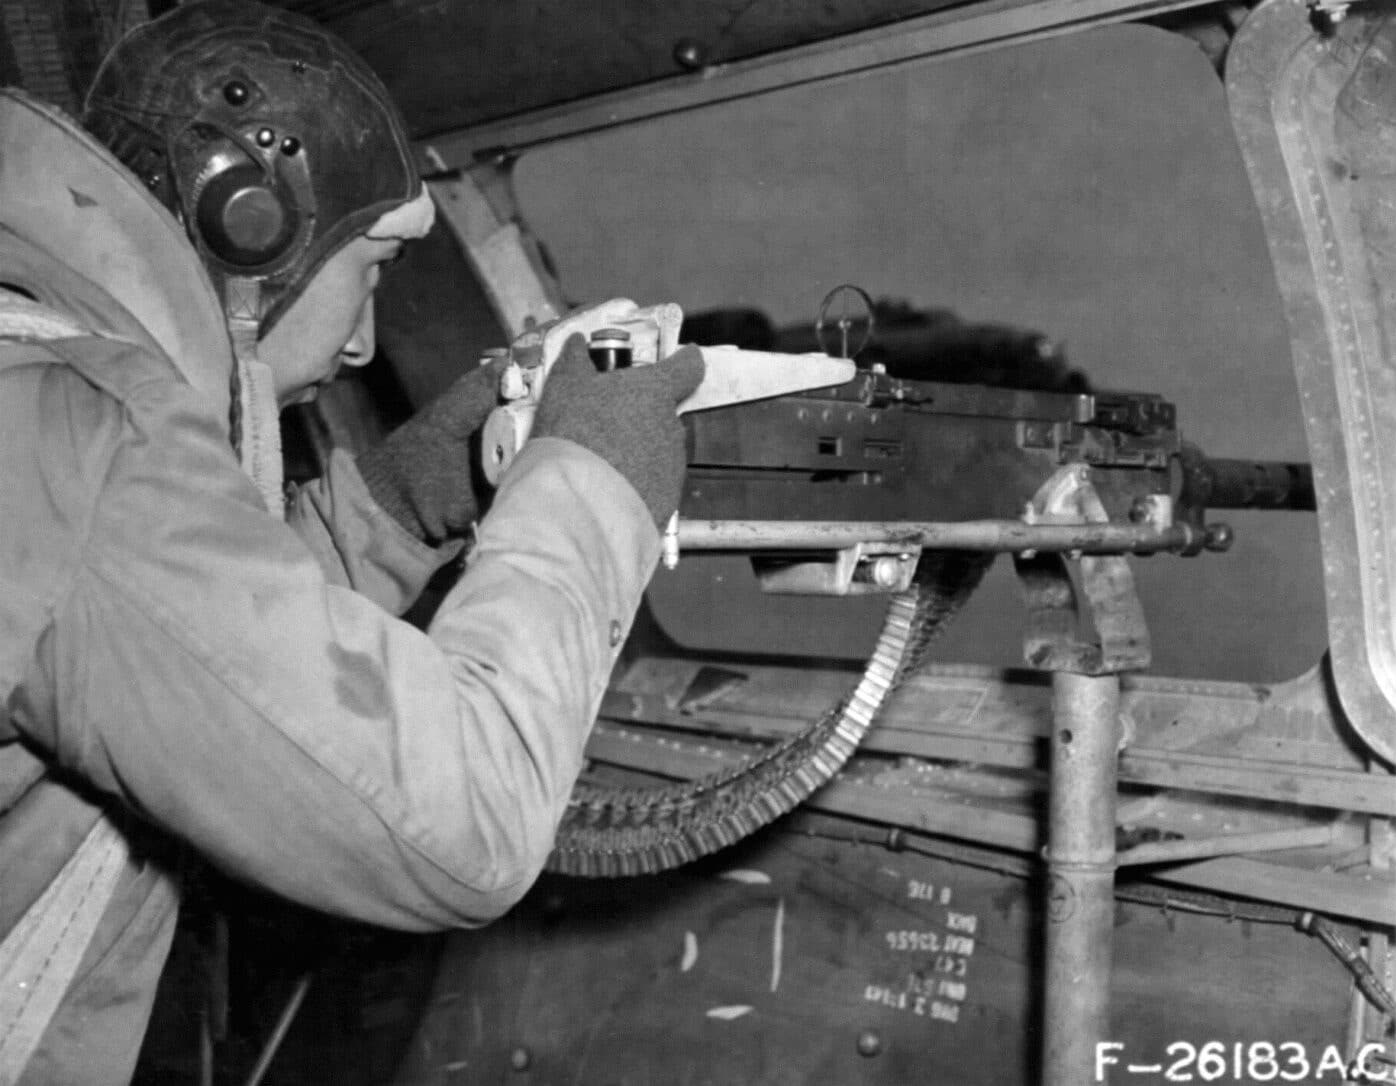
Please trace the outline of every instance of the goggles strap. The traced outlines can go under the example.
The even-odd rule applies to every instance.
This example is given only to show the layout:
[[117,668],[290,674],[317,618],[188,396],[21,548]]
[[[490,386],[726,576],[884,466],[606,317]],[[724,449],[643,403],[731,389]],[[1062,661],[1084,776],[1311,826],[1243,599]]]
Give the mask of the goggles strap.
[[278,411],[272,370],[257,359],[257,348],[260,314],[260,287],[256,280],[229,276],[224,282],[224,310],[235,357],[230,410],[230,422],[234,447],[244,471],[255,483],[269,512],[278,517],[284,516],[284,482]]

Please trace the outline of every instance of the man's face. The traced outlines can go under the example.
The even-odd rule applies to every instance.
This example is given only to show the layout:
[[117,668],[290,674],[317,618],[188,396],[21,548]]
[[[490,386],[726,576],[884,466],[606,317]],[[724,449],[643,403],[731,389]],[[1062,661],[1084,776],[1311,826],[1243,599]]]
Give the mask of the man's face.
[[322,386],[335,377],[341,365],[362,366],[372,358],[375,348],[372,294],[379,280],[381,266],[401,253],[402,241],[396,238],[378,239],[360,236],[339,249],[320,269],[293,304],[258,345],[258,359],[271,368],[279,407],[313,400]]

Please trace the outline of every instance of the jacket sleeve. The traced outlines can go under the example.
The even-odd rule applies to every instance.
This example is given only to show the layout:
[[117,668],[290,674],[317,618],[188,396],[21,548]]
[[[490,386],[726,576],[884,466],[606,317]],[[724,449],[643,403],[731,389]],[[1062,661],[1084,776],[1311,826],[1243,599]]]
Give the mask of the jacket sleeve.
[[431,576],[462,549],[459,542],[433,548],[414,538],[373,500],[350,454],[338,449],[332,452],[324,476],[295,488],[288,500],[286,518],[320,565],[328,582],[353,589],[393,614],[402,614],[418,598]]
[[[116,430],[115,447],[83,530],[82,559],[40,642],[19,722],[64,765],[189,841],[226,869],[312,907],[410,931],[475,925],[500,915],[528,889],[546,858],[610,670],[658,556],[658,536],[640,497],[606,462],[568,441],[544,438],[525,446],[501,487],[465,574],[444,601],[427,634],[397,620],[357,593],[328,581],[296,533],[260,510],[256,493],[237,468],[216,423],[186,387],[168,381],[143,388],[114,421],[69,420],[44,432],[84,435],[94,429]],[[96,410],[75,402],[69,414]]]

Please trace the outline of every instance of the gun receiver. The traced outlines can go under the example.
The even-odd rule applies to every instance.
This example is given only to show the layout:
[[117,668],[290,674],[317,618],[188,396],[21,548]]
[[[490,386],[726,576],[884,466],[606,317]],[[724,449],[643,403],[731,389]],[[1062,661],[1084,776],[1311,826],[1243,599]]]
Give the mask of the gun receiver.
[[[1226,550],[1232,540],[1229,526],[1204,522],[1209,508],[1314,509],[1313,486],[1308,465],[1210,459],[1181,439],[1174,405],[1156,394],[1059,388],[1027,389],[910,379],[827,356],[700,346],[707,369],[702,386],[677,408],[689,421],[689,477],[678,520],[666,532],[665,561],[671,568],[683,549],[751,552],[765,591],[840,595],[905,591],[922,549],[1029,554],[1040,551],[1111,554]],[[602,335],[623,344],[631,365],[653,364],[676,351],[684,313],[672,302],[641,308],[628,299],[615,299],[524,333],[506,350],[500,403],[483,427],[482,458],[486,479],[496,484],[526,439],[551,368],[571,335]],[[1060,508],[1062,489],[1090,491],[1091,512]],[[833,556],[810,561],[809,552]]]
[[[1312,479],[1307,465],[1208,459],[1180,438],[1174,405],[1151,393],[1038,391],[901,379],[866,369],[842,385],[691,417],[690,471],[673,549],[750,551],[766,591],[833,594],[900,591],[921,548],[1006,552],[1144,553],[1167,551],[1189,555],[1228,548],[1232,536],[1227,525],[1204,523],[1210,508],[1314,509]],[[1065,471],[1090,482],[1100,508],[1090,520],[1053,513],[1043,504],[1050,484]],[[834,556],[812,563],[810,550]]]

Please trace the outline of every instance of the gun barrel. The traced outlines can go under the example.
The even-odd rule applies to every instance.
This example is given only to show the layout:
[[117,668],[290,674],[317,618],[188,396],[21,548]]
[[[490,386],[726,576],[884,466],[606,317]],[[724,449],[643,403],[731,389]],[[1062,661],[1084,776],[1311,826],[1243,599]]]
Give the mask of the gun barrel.
[[1195,504],[1208,509],[1241,509],[1315,511],[1316,505],[1312,467],[1303,463],[1206,458],[1185,459],[1183,505]]

